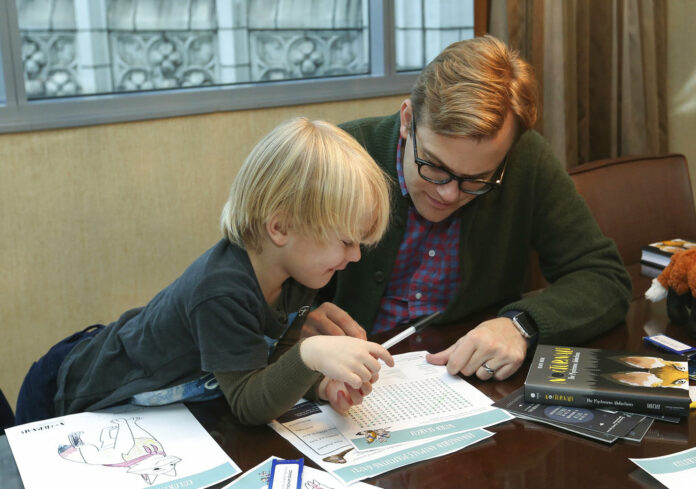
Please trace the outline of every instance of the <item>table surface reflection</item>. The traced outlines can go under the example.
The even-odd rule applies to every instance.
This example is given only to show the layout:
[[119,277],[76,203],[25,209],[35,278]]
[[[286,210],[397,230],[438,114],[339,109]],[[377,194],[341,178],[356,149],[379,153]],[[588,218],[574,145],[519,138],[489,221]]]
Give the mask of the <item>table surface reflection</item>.
[[[407,466],[364,481],[385,488],[536,488],[641,488],[661,486],[628,459],[661,456],[696,446],[696,412],[677,424],[656,421],[641,443],[620,440],[610,445],[565,432],[537,423],[515,420],[488,428],[496,434],[485,441],[449,455]],[[273,455],[285,458],[298,458],[303,455],[268,427],[245,427],[234,424],[224,399],[211,402],[188,405],[193,413],[235,462],[245,471]],[[694,343],[683,328],[670,324],[665,312],[665,302],[653,304],[639,298],[631,304],[625,323],[584,346],[619,350],[657,352],[654,348],[643,343],[642,336],[663,333],[687,343]],[[392,348],[392,354],[419,350],[438,351],[448,346],[467,330],[461,325],[428,328]],[[473,377],[466,380],[496,401],[522,386],[528,367],[526,362],[517,373],[505,381],[481,381]],[[387,336],[375,336],[375,341],[383,341]],[[315,466],[308,458],[305,463]]]

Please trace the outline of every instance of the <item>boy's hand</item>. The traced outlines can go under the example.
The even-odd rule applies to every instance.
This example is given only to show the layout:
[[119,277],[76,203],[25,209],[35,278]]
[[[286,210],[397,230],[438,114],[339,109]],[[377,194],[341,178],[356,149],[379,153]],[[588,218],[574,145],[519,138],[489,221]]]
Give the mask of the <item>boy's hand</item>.
[[378,359],[382,359],[390,367],[394,366],[393,358],[389,352],[379,344],[345,336],[326,336],[316,335],[303,340],[300,346],[300,355],[302,360],[308,368],[321,373],[327,377],[344,382],[355,389],[360,389],[363,383],[371,382],[380,370],[380,364]]
[[309,337],[315,335],[349,336],[365,340],[367,337],[365,330],[345,311],[331,302],[325,302],[309,313],[301,331],[301,338]]
[[[483,322],[463,336],[454,344],[445,350],[434,354],[427,354],[426,358],[429,363],[437,365],[446,365],[448,373],[455,375],[460,372],[465,376],[475,375],[482,380],[488,380],[492,378],[502,381],[517,371],[522,364],[525,358],[527,347],[526,341],[519,333],[510,319],[502,317]],[[484,363],[496,372],[492,374],[483,367]]]
[[343,382],[334,379],[324,378],[320,383],[318,389],[318,394],[320,398],[328,401],[334,410],[344,415],[352,406],[361,404],[364,398],[372,392],[372,382],[363,383],[359,390],[347,385]]

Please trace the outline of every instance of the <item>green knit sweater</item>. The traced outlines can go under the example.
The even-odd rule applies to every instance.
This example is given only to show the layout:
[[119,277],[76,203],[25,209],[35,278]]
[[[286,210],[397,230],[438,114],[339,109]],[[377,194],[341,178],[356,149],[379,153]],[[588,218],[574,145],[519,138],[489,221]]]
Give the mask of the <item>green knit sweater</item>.
[[[502,188],[478,197],[457,212],[461,222],[459,248],[459,287],[438,323],[458,321],[477,311],[500,307],[499,314],[509,310],[526,311],[539,327],[541,342],[571,345],[586,341],[623,321],[631,298],[631,282],[613,241],[602,234],[582,197],[578,194],[570,177],[552,153],[550,146],[537,132],[527,131],[511,149]],[[405,230],[409,200],[400,193],[395,167],[400,117],[396,114],[388,117],[362,119],[341,125],[356,138],[393,180],[392,217],[386,236],[375,248],[364,250],[362,259],[337,274],[329,285],[322,290],[319,299],[332,301],[345,310],[370,332],[388,283]],[[527,278],[532,248],[538,253],[542,272],[550,284],[539,294],[521,297]]]

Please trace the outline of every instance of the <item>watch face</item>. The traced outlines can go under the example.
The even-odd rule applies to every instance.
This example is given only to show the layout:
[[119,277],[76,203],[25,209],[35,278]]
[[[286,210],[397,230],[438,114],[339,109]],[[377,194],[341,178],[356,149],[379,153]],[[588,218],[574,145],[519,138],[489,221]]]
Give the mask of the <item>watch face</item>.
[[537,334],[537,329],[533,323],[528,317],[525,313],[520,313],[513,318],[513,322],[517,327],[520,332],[525,338],[529,338]]

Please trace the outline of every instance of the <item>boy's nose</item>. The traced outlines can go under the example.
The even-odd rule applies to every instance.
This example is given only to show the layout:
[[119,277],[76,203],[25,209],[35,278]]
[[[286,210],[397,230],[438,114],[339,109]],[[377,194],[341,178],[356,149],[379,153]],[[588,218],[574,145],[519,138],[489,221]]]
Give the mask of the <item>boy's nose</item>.
[[359,244],[355,243],[347,249],[346,256],[346,260],[351,262],[355,262],[359,261],[361,257],[361,253]]

